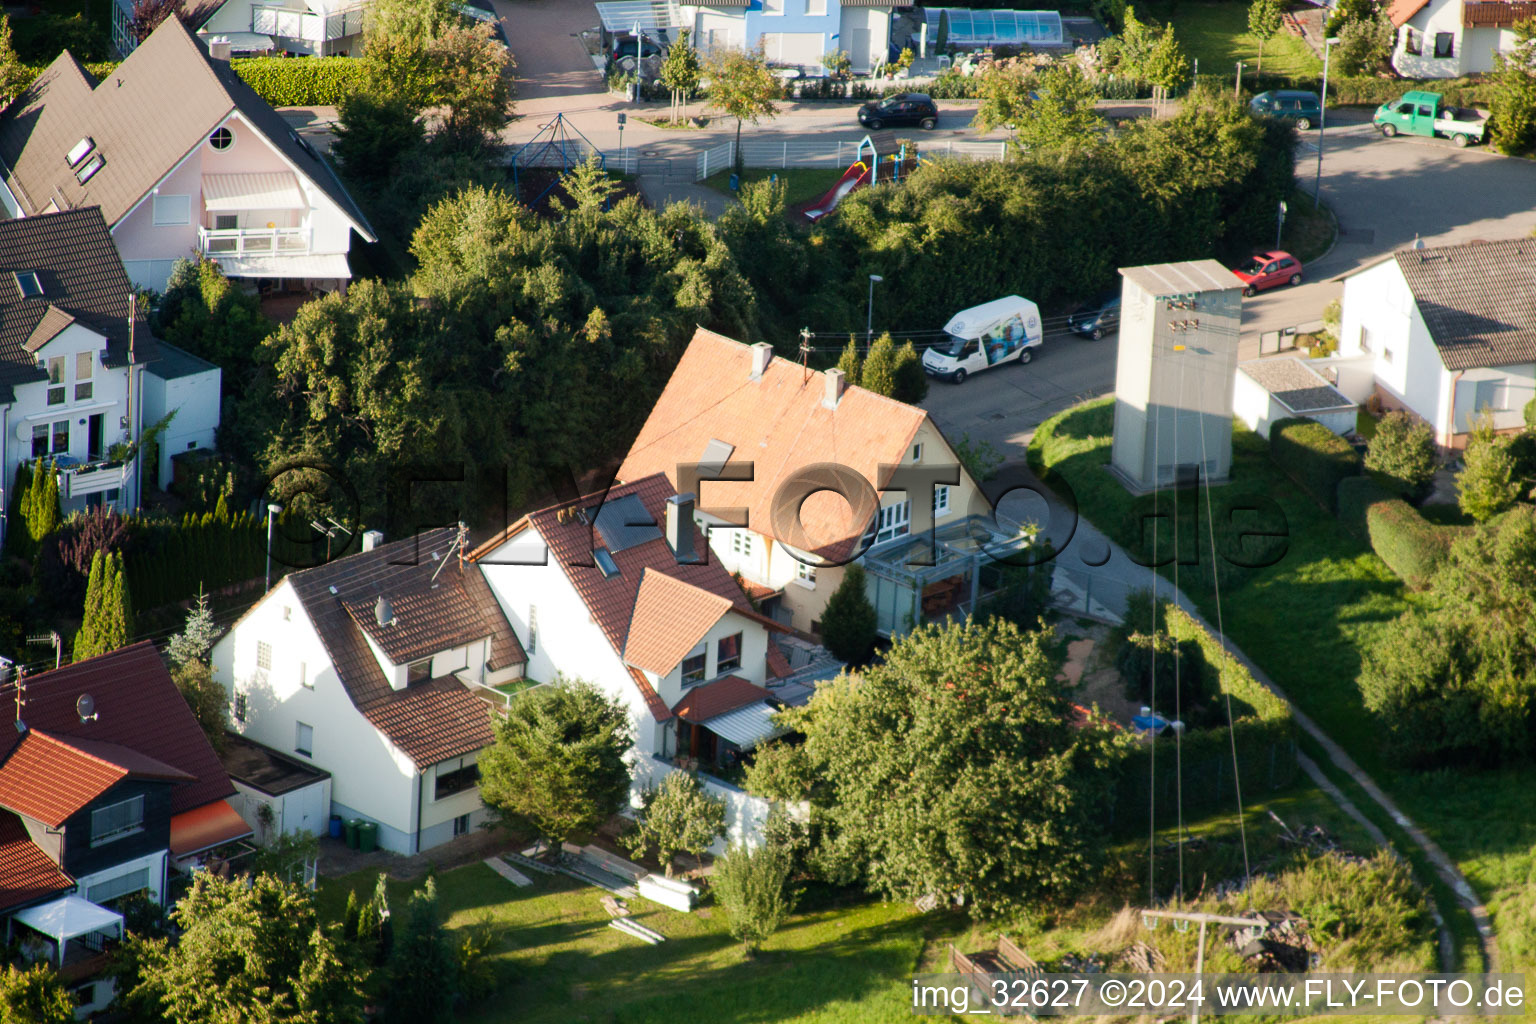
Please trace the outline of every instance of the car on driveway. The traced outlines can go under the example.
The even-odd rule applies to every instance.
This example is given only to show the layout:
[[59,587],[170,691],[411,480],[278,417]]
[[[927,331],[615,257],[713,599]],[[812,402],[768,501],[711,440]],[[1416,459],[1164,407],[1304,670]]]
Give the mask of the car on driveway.
[[1120,291],[1114,290],[1103,293],[1069,316],[1067,321],[1069,329],[1076,333],[1095,340],[1101,339],[1105,334],[1117,331],[1120,317],[1121,295]]
[[1292,122],[1299,130],[1307,130],[1320,123],[1321,108],[1319,94],[1297,90],[1277,90],[1260,93],[1251,100],[1250,107],[1254,113]]
[[1261,290],[1284,285],[1299,285],[1302,280],[1302,264],[1288,253],[1276,250],[1257,254],[1232,271],[1244,284],[1244,294],[1250,296]]
[[918,127],[924,130],[931,130],[937,126],[938,110],[933,100],[927,94],[909,93],[890,97],[880,101],[872,101],[862,106],[857,113],[860,126],[873,130],[891,127]]
[[[610,51],[610,56],[613,63],[625,71],[634,71],[636,64],[637,42],[632,34],[615,35]],[[642,58],[661,57],[664,53],[664,46],[648,36],[642,36],[639,46]]]

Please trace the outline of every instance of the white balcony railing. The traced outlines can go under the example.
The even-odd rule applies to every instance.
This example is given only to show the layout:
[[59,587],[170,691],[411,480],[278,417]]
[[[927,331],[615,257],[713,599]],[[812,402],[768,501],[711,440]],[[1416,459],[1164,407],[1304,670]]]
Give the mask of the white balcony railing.
[[61,499],[78,498],[115,489],[121,490],[127,487],[133,478],[133,463],[129,461],[103,461],[68,467],[59,466],[58,479]]
[[257,5],[252,7],[252,31],[259,33],[316,44],[362,33],[363,9],[359,4],[321,16],[309,11]]
[[209,256],[228,255],[291,255],[304,254],[310,252],[310,230],[305,228],[211,229],[199,227],[199,250]]

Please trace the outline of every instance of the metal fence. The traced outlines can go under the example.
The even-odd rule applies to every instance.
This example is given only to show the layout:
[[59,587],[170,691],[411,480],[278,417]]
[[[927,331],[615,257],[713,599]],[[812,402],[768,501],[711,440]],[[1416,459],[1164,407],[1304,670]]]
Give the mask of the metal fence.
[[[601,155],[608,170],[671,182],[700,181],[734,166],[735,142],[728,141],[665,155],[654,149],[641,150],[629,147],[604,151]],[[788,169],[818,167],[843,169],[857,159],[858,142],[846,140],[780,139],[745,139],[741,145],[742,164],[747,167]],[[922,147],[921,152],[925,156],[972,160],[1001,160],[1007,156],[1007,142],[973,142],[947,140]],[[550,149],[537,154],[541,161],[534,166],[558,165],[563,161],[579,163],[586,153],[579,145],[576,149]]]
[[1136,585],[1117,577],[1058,564],[1052,574],[1052,600],[1057,610],[1117,625],[1123,623],[1130,595],[1135,591],[1148,589],[1146,583]]

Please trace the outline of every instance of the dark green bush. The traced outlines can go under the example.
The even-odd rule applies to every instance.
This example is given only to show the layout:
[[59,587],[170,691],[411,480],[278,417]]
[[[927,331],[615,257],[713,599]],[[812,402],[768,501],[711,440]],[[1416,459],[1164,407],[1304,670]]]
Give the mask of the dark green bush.
[[[1486,78],[1465,78],[1425,80],[1331,75],[1328,82],[1331,106],[1363,105],[1375,106],[1397,99],[1405,92],[1412,90],[1425,90],[1441,93],[1449,105],[1487,108],[1491,106],[1494,89],[1492,81]],[[1260,76],[1245,73],[1243,81],[1245,91],[1252,93],[1278,89],[1302,89],[1320,93],[1320,76],[1288,76],[1267,74]],[[1230,71],[1219,75],[1202,74],[1197,81],[1231,92],[1234,78]]]
[[1303,418],[1288,418],[1273,423],[1270,432],[1270,451],[1272,460],[1325,509],[1334,512],[1339,483],[1346,478],[1360,475],[1362,468],[1360,456],[1346,441],[1318,422]]
[[295,58],[261,57],[233,60],[231,64],[236,73],[273,107],[336,105],[345,97],[363,89],[367,77],[364,62],[348,57]]
[[1388,498],[1369,505],[1366,511],[1367,529],[1372,548],[1394,573],[1411,587],[1418,589],[1428,586],[1448,555],[1451,542],[1466,531],[1465,527],[1440,526],[1429,522],[1411,505],[1402,499]]
[[1368,538],[1367,513],[1370,507],[1379,502],[1389,500],[1395,497],[1369,476],[1354,476],[1345,478],[1339,482],[1336,498],[1337,516],[1341,524],[1361,538]]

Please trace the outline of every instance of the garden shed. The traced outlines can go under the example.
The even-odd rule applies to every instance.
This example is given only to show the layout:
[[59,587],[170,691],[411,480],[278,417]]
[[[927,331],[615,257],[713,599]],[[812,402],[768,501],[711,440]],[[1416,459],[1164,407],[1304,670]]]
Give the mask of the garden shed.
[[1235,377],[1233,396],[1234,414],[1261,436],[1268,438],[1271,424],[1279,420],[1294,417],[1303,417],[1315,420],[1340,436],[1355,430],[1357,404],[1303,359],[1295,356],[1252,360],[1239,364]]
[[[296,833],[319,835],[326,833],[331,809],[331,774],[238,734],[225,734],[225,751],[219,756],[237,794],[227,800],[256,834],[258,840],[264,844],[279,834]],[[270,825],[262,823],[262,806],[271,808]]]

